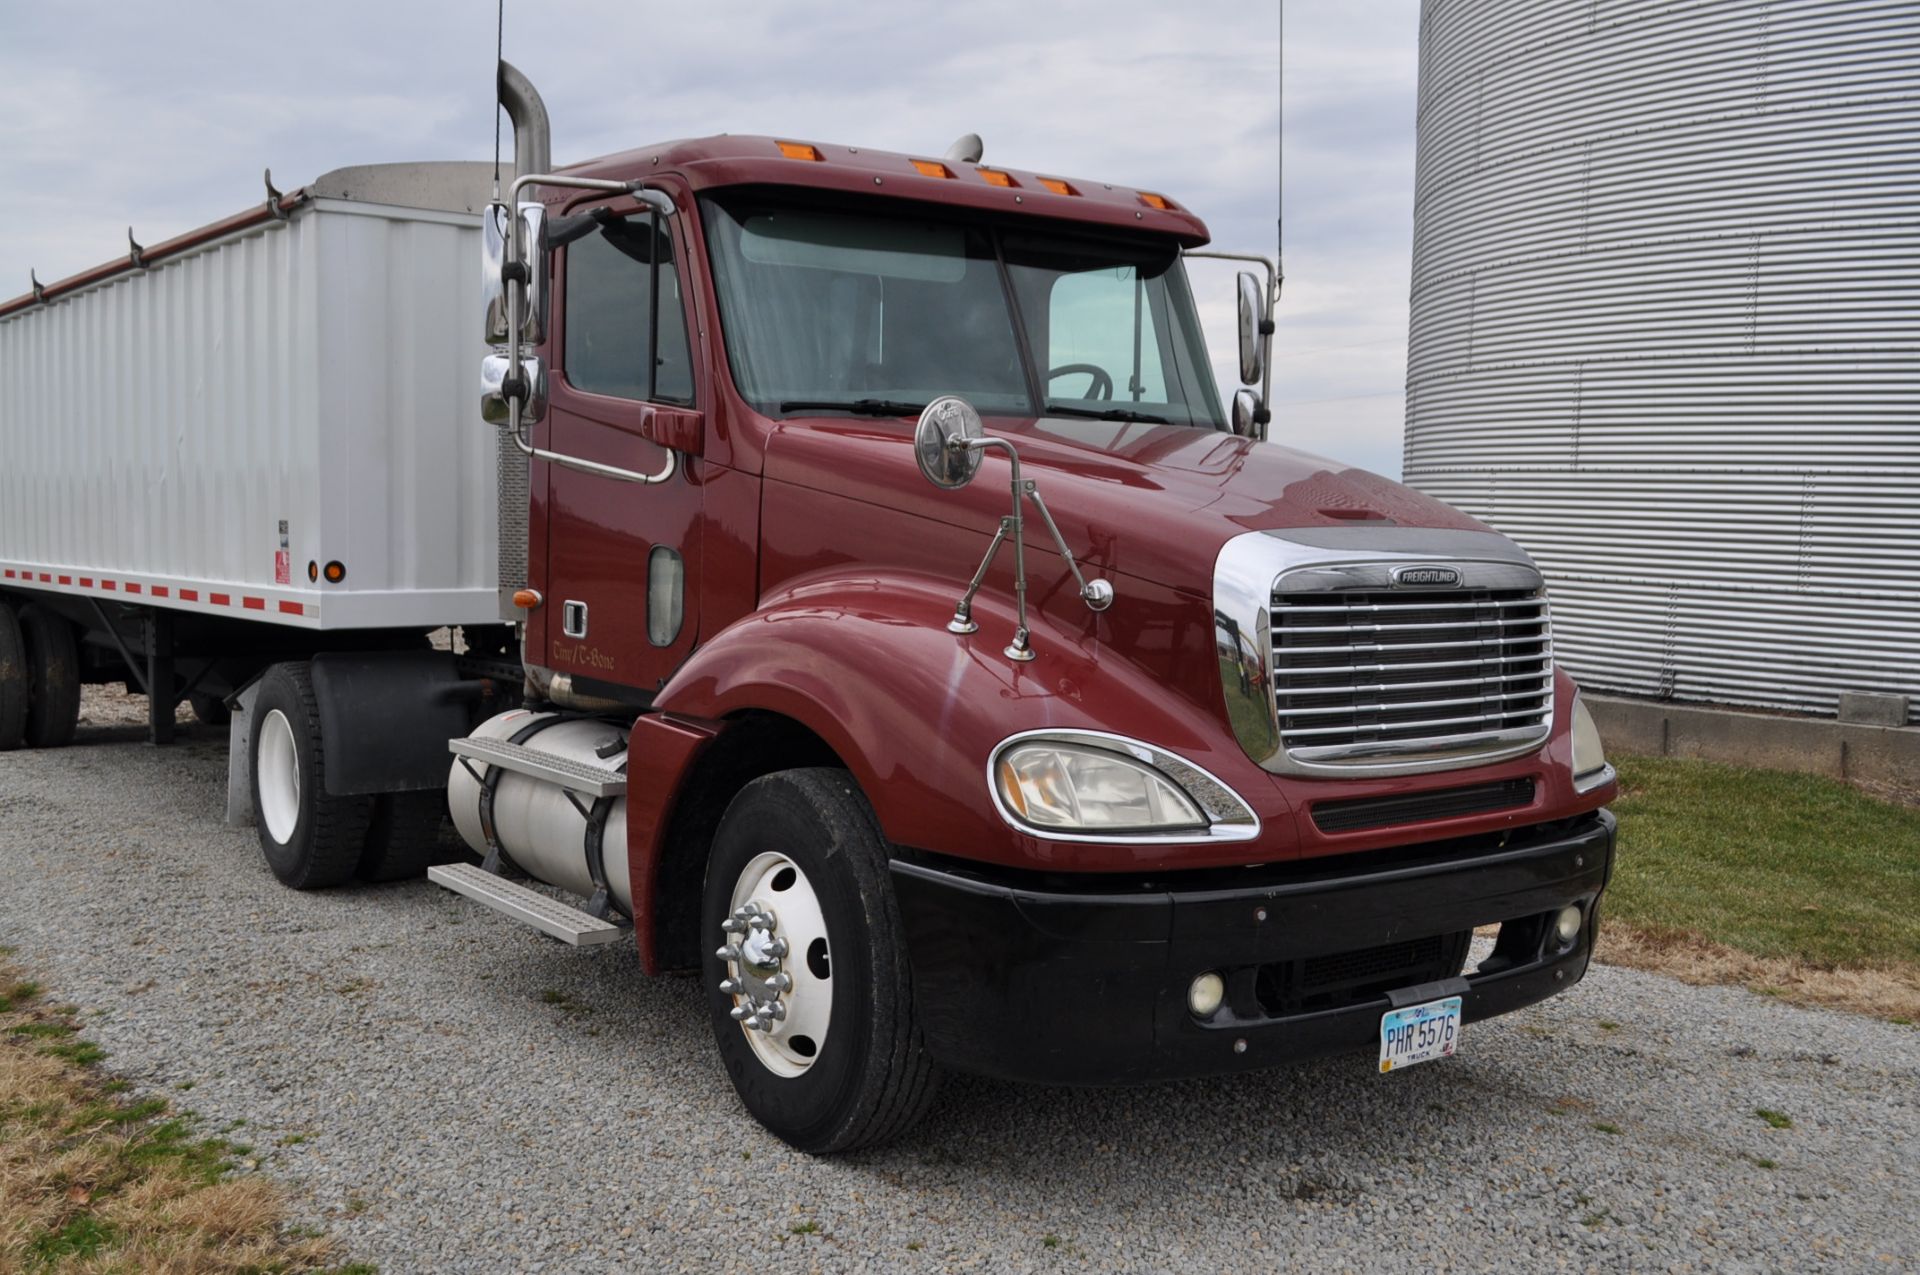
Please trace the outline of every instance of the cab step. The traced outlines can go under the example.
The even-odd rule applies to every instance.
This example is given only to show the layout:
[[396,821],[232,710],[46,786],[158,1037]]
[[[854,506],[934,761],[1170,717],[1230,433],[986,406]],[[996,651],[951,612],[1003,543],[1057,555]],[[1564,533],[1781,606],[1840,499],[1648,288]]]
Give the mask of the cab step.
[[604,920],[472,864],[460,863],[429,867],[429,880],[574,946],[594,946],[621,940],[633,934],[630,925]]
[[598,767],[507,741],[464,737],[449,740],[449,750],[454,756],[530,776],[582,795],[597,798],[625,795],[627,788],[626,776],[611,769]]

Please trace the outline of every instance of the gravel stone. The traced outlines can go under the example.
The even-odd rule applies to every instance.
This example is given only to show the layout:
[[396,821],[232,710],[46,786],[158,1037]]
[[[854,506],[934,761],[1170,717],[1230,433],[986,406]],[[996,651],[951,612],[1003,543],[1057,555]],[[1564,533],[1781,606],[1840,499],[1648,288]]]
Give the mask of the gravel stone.
[[[771,1269],[836,1271],[1593,1270],[1665,1271],[1920,1269],[1920,1030],[1607,967],[1549,1004],[1465,1029],[1458,1058],[1383,1078],[1359,1055],[1226,1079],[1112,1090],[1044,1090],[953,1076],[924,1126],[902,1145],[829,1161],[791,1152],[745,1116],[719,1068],[696,985],[687,977],[647,978],[625,945],[575,951],[424,882],[301,894],[280,887],[267,871],[250,830],[224,827],[225,732],[183,724],[183,743],[160,750],[141,743],[139,707],[92,691],[77,747],[0,756],[0,937],[85,1019],[117,1073],[222,1127],[241,1120],[262,1168],[291,1185],[297,1212],[388,1273]],[[1787,1113],[1791,1128],[1772,1129],[1756,1109]]]

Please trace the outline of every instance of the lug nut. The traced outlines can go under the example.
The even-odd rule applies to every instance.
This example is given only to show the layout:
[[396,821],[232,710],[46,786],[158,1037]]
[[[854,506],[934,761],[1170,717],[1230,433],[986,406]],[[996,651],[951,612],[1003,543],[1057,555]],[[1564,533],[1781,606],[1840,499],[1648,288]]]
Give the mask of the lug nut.
[[733,945],[725,945],[716,950],[716,958],[728,962],[737,962],[741,955],[739,948]]
[[781,971],[767,980],[768,986],[776,992],[784,992],[790,990],[793,984],[791,976]]
[[774,938],[767,943],[764,950],[767,957],[774,960],[784,958],[788,951],[788,945],[784,939]]
[[748,1021],[753,1012],[752,1005],[742,1004],[733,1007],[730,1011],[730,1016],[737,1021]]
[[730,978],[723,979],[719,985],[719,990],[725,995],[738,995],[742,990],[742,984],[738,981]]

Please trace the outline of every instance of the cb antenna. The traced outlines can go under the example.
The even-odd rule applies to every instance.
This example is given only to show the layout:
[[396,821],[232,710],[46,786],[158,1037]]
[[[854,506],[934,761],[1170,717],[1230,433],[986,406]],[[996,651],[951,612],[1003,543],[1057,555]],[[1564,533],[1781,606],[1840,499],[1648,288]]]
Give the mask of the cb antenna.
[[1284,280],[1284,16],[1285,0],[1279,0],[1276,6],[1278,43],[1277,48],[1276,86],[1278,93],[1278,111],[1276,117],[1278,128],[1276,167],[1277,200],[1276,211],[1276,292]]

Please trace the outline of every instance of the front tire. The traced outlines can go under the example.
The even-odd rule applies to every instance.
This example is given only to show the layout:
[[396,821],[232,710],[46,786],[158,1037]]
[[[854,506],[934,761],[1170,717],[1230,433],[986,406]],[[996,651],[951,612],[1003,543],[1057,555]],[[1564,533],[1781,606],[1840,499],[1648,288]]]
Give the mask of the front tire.
[[352,878],[361,859],[374,803],[370,796],[331,796],[325,788],[326,741],[321,738],[319,714],[307,664],[287,663],[274,666],[261,678],[250,722],[254,809],[259,840],[269,868],[284,885],[303,890],[339,885]]
[[938,1078],[918,1030],[900,922],[888,875],[888,850],[871,809],[845,770],[803,769],[775,773],[752,782],[733,799],[717,831],[707,870],[702,909],[703,972],[715,1036],[723,1064],[748,1110],[770,1131],[800,1150],[821,1155],[885,1142],[906,1132],[930,1105]]

